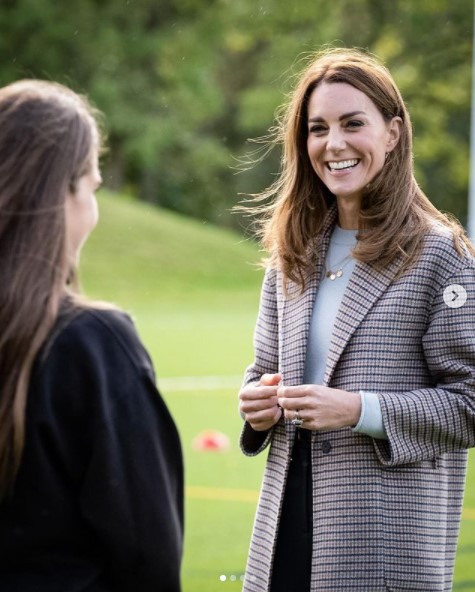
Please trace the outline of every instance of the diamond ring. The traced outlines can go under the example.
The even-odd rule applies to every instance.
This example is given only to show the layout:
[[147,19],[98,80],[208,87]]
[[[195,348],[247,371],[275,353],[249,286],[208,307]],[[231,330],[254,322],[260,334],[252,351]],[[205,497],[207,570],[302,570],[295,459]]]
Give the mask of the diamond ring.
[[300,418],[299,411],[300,410],[295,410],[295,414],[294,419],[291,420],[292,425],[293,425],[297,427],[301,427],[304,421],[304,420]]

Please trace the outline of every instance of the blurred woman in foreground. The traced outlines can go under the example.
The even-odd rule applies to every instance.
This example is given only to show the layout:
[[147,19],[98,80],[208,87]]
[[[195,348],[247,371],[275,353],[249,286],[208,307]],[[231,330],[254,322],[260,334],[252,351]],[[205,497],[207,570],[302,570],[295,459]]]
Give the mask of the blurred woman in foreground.
[[183,528],[183,470],[179,437],[173,421],[156,388],[152,365],[128,316],[112,307],[87,302],[74,291],[76,266],[82,246],[98,220],[95,192],[101,182],[97,159],[101,147],[95,111],[85,98],[58,84],[27,79],[0,89],[0,388],[0,587],[3,592],[60,592],[179,591]]

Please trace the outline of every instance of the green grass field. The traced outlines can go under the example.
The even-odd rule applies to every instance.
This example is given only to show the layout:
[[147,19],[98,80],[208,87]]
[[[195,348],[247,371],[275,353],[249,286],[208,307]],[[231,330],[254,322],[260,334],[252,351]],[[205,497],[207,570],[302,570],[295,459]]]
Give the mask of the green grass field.
[[[257,311],[262,272],[255,267],[259,257],[257,247],[234,234],[126,199],[113,196],[103,191],[99,196],[101,221],[83,251],[81,266],[83,286],[88,295],[114,302],[132,314],[142,338],[153,358],[162,392],[174,416],[180,431],[185,456],[186,478],[186,526],[183,583],[184,592],[233,592],[241,589],[240,577],[243,573],[263,466],[264,458],[245,458],[238,449],[237,443],[241,425],[237,410],[237,391],[243,370],[252,358],[252,333]],[[457,559],[455,591],[475,592],[475,456],[473,453],[468,476],[464,516]],[[220,430],[230,438],[230,449],[223,452],[196,452],[191,443],[197,434],[206,429]],[[208,377],[222,377],[222,386],[214,384]]]

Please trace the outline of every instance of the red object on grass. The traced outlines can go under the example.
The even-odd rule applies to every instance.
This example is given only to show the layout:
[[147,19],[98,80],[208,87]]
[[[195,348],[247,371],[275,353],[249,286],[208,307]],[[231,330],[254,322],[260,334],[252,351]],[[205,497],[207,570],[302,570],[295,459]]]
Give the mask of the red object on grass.
[[222,451],[230,449],[230,442],[228,437],[224,434],[215,430],[206,430],[199,433],[193,440],[192,446],[194,450],[203,451]]

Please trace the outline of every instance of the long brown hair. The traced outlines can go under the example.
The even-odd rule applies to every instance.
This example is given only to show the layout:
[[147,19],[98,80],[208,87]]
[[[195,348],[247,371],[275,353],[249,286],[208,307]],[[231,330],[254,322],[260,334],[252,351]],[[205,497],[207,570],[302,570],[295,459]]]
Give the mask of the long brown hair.
[[89,168],[94,145],[99,137],[95,111],[85,98],[56,83],[34,80],[23,80],[0,89],[0,395],[0,499],[11,491],[20,463],[24,441],[25,410],[29,380],[34,360],[56,322],[61,307],[74,300],[67,296],[67,284],[75,269],[67,249],[65,231],[65,199],[70,192],[74,193],[77,181]]
[[396,147],[389,153],[383,169],[364,190],[359,219],[359,240],[353,254],[356,259],[383,267],[399,255],[403,256],[402,272],[407,269],[417,260],[425,235],[436,222],[448,227],[452,233],[456,247],[460,253],[464,245],[473,254],[473,248],[459,223],[438,211],[418,185],[413,173],[412,128],[410,118],[400,93],[388,69],[373,56],[358,50],[337,48],[324,50],[313,56],[300,76],[287,104],[282,107],[271,135],[263,139],[271,144],[282,145],[281,168],[278,178],[269,188],[253,198],[259,203],[271,199],[270,205],[244,206],[246,212],[260,213],[259,234],[269,255],[265,264],[281,268],[285,277],[304,287],[306,277],[314,263],[315,250],[310,249],[321,229],[328,211],[335,199],[313,170],[307,152],[307,111],[310,95],[320,83],[346,83],[368,95],[388,123],[394,116],[402,119],[400,139]]

